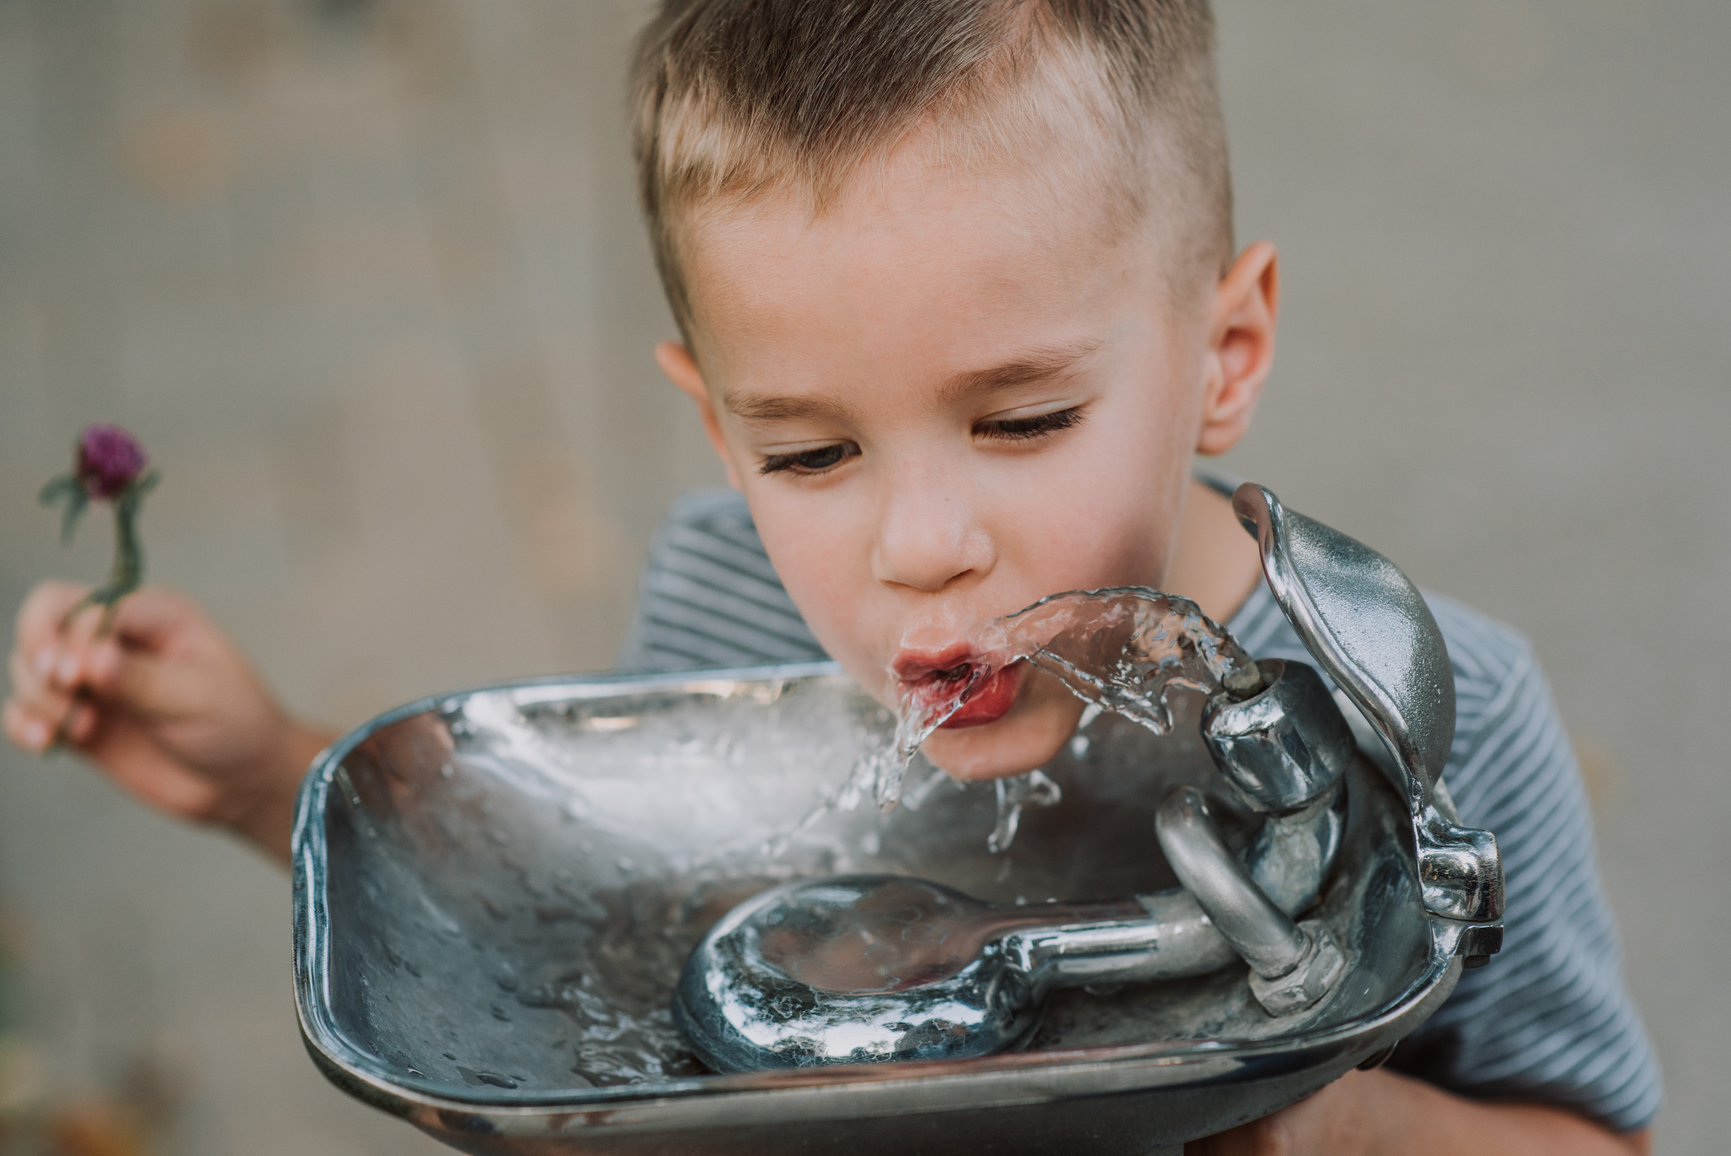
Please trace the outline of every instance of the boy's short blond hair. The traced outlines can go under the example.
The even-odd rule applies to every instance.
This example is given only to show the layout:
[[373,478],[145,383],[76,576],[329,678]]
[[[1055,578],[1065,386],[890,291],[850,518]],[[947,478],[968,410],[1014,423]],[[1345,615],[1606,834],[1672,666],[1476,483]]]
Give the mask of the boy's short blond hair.
[[1079,147],[1073,182],[1082,194],[1103,199],[1104,220],[1120,228],[1154,211],[1172,224],[1166,257],[1179,284],[1203,272],[1217,277],[1233,255],[1230,178],[1213,62],[1214,26],[1208,0],[667,0],[639,40],[631,87],[633,141],[642,202],[670,305],[689,339],[694,319],[679,252],[681,229],[698,209],[773,192],[805,195],[815,214],[833,202],[845,185],[920,129],[931,129],[947,163],[984,163],[1009,155],[1033,132]]

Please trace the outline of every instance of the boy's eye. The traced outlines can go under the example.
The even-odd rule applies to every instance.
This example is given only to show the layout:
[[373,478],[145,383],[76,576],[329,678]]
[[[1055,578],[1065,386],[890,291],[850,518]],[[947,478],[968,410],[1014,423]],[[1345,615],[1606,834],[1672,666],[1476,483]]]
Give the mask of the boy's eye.
[[780,472],[790,472],[798,474],[816,474],[829,471],[849,457],[857,456],[860,452],[858,445],[852,442],[843,442],[794,453],[772,454],[765,456],[759,472],[764,475]]
[[1006,441],[1023,441],[1037,439],[1077,425],[1082,419],[1082,407],[1078,406],[1029,417],[989,419],[976,423],[973,431],[975,436]]

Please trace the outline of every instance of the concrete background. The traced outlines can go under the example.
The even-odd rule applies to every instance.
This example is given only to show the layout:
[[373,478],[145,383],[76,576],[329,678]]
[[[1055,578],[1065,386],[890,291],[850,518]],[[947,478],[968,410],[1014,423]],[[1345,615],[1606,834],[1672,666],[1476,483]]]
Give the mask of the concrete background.
[[[153,578],[191,592],[230,626],[297,710],[339,726],[419,694],[490,678],[606,666],[619,640],[642,547],[669,497],[718,477],[692,417],[649,362],[650,343],[671,332],[634,211],[618,96],[640,0],[0,0],[0,609],[44,575],[99,576],[108,546],[99,523],[65,553],[32,496],[86,420],[120,420],[140,433],[167,477],[145,516]],[[1395,558],[1425,585],[1469,600],[1532,635],[1584,757],[1632,985],[1667,1068],[1662,1153],[1723,1152],[1731,1105],[1721,1091],[1731,1018],[1731,939],[1723,894],[1731,784],[1718,714],[1731,693],[1728,330],[1731,6],[1699,0],[1453,0],[1449,3],[1219,0],[1223,71],[1243,238],[1280,242],[1287,287],[1277,373],[1255,432],[1227,464]],[[172,1075],[183,1103],[161,1152],[388,1154],[444,1150],[327,1088],[302,1054],[289,1006],[286,879],[224,839],[151,816],[73,762],[31,760],[0,750],[0,903],[16,991],[14,1023],[49,1102],[105,1094],[141,1054]]]

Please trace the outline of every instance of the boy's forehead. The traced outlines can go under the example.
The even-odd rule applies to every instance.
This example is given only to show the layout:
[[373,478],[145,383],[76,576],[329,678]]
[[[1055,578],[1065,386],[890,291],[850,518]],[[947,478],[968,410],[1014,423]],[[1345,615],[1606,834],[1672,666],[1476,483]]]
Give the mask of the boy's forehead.
[[[905,149],[888,163],[864,174],[821,212],[792,190],[706,206],[688,216],[682,243],[699,343],[712,355],[737,342],[832,340],[863,329],[902,332],[906,340],[957,335],[957,330],[1023,329],[1030,313],[1068,315],[1067,326],[1112,313],[1124,293],[1148,293],[1155,285],[1150,228],[1116,228],[1101,197],[1052,165],[997,166],[984,172],[937,166],[928,155]],[[1076,335],[1047,344],[1073,346]]]

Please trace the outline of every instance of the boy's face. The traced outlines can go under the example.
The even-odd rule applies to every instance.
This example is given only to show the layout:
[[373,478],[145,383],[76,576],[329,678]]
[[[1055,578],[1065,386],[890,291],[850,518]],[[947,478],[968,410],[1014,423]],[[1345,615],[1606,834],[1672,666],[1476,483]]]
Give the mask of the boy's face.
[[[903,150],[882,175],[815,219],[803,204],[772,198],[700,216],[689,229],[685,263],[697,319],[695,360],[679,345],[658,351],[667,373],[696,399],[732,482],[744,492],[774,567],[820,643],[879,700],[895,704],[901,682],[934,678],[976,658],[968,642],[982,624],[1060,590],[1165,582],[1195,450],[1223,451],[1247,424],[1272,339],[1272,251],[1254,268],[1174,303],[1159,258],[1157,221],[1110,235],[1094,206],[1022,171],[966,176],[937,172],[918,150]],[[1043,765],[1071,734],[1082,706],[1056,682],[1020,663],[992,677],[923,749],[934,763],[966,779],[1016,773]],[[1267,333],[1245,345],[1242,302],[1220,300],[1236,276],[1250,286],[1236,297],[1263,300]]]

